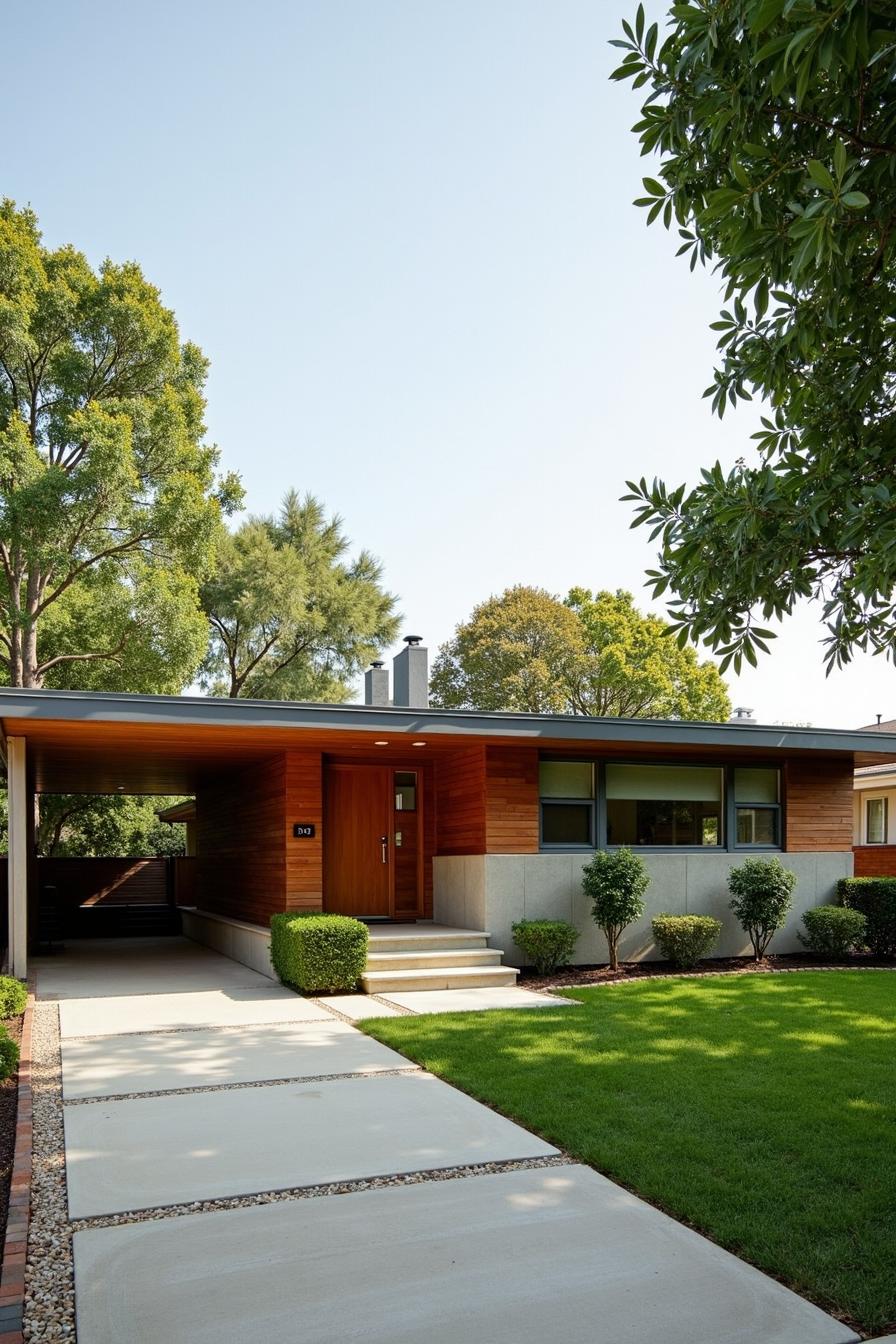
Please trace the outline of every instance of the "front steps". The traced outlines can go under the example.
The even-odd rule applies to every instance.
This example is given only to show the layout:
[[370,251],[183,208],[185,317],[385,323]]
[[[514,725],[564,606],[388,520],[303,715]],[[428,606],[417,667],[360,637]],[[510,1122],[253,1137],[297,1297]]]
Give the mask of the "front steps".
[[514,986],[519,972],[502,964],[503,952],[488,947],[488,934],[482,931],[457,929],[419,924],[400,926],[371,926],[366,970],[361,979],[365,993],[385,994],[390,992]]

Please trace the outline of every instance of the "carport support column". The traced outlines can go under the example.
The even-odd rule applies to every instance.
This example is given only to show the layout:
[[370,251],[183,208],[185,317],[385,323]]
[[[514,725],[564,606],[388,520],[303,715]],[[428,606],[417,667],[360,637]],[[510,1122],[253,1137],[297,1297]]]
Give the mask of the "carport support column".
[[23,980],[27,974],[28,866],[29,831],[28,820],[29,798],[28,794],[26,760],[26,738],[7,737],[8,810],[8,917],[9,971],[13,975]]

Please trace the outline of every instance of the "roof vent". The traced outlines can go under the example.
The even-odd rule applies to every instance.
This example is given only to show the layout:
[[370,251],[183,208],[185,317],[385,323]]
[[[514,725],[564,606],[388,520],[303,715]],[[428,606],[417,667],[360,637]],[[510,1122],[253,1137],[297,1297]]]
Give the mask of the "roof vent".
[[729,720],[730,723],[755,724],[756,721],[753,716],[753,712],[752,708],[741,706],[736,706]]

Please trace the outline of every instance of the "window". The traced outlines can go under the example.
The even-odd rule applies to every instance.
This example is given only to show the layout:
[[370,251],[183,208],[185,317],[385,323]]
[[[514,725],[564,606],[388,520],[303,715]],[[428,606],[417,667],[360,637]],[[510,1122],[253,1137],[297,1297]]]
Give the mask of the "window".
[[887,799],[883,797],[867,798],[865,808],[866,825],[865,830],[865,844],[885,844],[887,840]]
[[410,772],[396,771],[394,778],[395,800],[395,811],[416,811],[417,777],[416,772]]
[[595,827],[594,823],[595,775],[594,765],[589,761],[561,761],[545,760],[540,763],[541,839],[543,847],[590,848],[594,846]]
[[716,767],[652,765],[607,765],[606,772],[607,845],[671,847],[720,847],[722,843],[723,771]]
[[780,843],[780,771],[775,768],[738,768],[733,770],[733,783],[735,818],[735,843],[737,847],[778,847]]

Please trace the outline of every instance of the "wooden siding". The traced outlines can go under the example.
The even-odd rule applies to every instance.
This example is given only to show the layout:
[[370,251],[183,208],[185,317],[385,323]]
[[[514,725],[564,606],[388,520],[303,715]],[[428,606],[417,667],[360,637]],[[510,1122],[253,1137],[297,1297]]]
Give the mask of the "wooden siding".
[[854,875],[858,877],[896,877],[896,845],[854,846]]
[[814,757],[810,759],[791,758],[786,762],[783,773],[785,806],[786,850],[790,852],[850,851],[853,846],[853,767],[850,759]]
[[[285,903],[279,908],[290,910],[320,910],[322,906],[323,882],[323,786],[322,757],[319,752],[289,752],[286,758],[285,775],[285,806],[284,827],[286,880],[285,887]],[[315,828],[315,837],[302,839],[293,836],[294,823],[312,823]]]
[[197,902],[200,908],[239,919],[266,925],[271,914],[285,909],[286,875],[286,757],[282,755],[242,770],[222,771],[214,782],[197,791]]
[[529,854],[539,850],[539,798],[538,775],[539,753],[536,747],[487,747],[485,764],[486,806],[485,827],[486,853]]
[[463,855],[484,853],[486,848],[485,767],[485,747],[477,745],[439,758],[435,763],[435,852],[439,855]]

